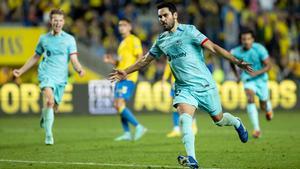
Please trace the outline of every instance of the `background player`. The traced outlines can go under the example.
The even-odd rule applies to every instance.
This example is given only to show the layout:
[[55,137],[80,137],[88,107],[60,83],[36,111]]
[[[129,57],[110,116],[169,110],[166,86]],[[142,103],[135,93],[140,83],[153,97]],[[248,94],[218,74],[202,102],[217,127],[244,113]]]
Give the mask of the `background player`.
[[[126,107],[126,101],[130,100],[134,92],[135,84],[138,79],[138,72],[135,72],[126,78],[116,83],[115,90],[115,98],[114,105],[118,112],[120,113],[121,121],[124,132],[123,134],[115,139],[117,141],[128,140],[126,141],[133,140],[130,132],[129,123],[136,127],[135,135],[133,139],[136,140],[140,139],[144,134],[148,130],[140,124],[137,120],[134,115],[129,108]],[[138,58],[142,56],[142,47],[140,39],[132,34],[131,35],[132,27],[130,20],[124,18],[119,20],[119,31],[123,39],[119,46],[118,51],[118,58],[115,60],[111,54],[106,54],[104,57],[104,62],[109,63],[113,65],[118,69],[123,69],[135,63],[138,59]]]
[[[171,130],[167,135],[168,138],[179,137],[181,136],[181,133],[179,125],[179,117],[180,115],[174,107],[173,108],[172,118],[173,126],[172,132]],[[171,72],[170,66],[167,63],[164,70],[164,73],[162,79],[162,85],[169,79],[171,78],[171,89],[170,94],[173,99],[175,96],[175,87],[174,85],[175,79]],[[193,122],[192,127],[194,135],[196,135],[198,131],[196,120],[196,118],[193,118]]]
[[[264,46],[258,43],[254,42],[254,32],[249,29],[244,29],[240,34],[241,45],[231,50],[231,53],[238,59],[243,60],[251,64],[255,72],[251,72],[243,71],[241,74],[241,78],[244,85],[245,92],[247,97],[247,112],[249,116],[251,122],[253,126],[253,131],[252,136],[255,138],[259,138],[261,135],[261,130],[259,124],[259,118],[257,109],[254,100],[254,95],[258,95],[261,109],[266,112],[266,116],[267,120],[271,120],[273,117],[273,113],[271,103],[269,98],[268,79],[267,71],[271,69],[271,64],[268,52]],[[232,66],[235,73],[239,80],[239,75],[233,64]]]
[[175,77],[175,96],[173,103],[180,115],[180,120],[182,135],[182,139],[188,156],[178,156],[178,161],[181,165],[190,167],[191,168],[199,168],[198,163],[196,160],[194,143],[195,139],[192,130],[192,120],[196,108],[201,108],[211,116],[216,125],[221,126],[234,126],[239,136],[240,140],[244,143],[248,141],[248,133],[246,129],[239,118],[235,117],[229,113],[223,113],[217,88],[211,74],[205,64],[203,53],[203,48],[205,48],[216,55],[220,55],[241,68],[251,72],[252,70],[248,63],[238,60],[225,50],[209,40],[192,25],[179,24],[177,20],[178,15],[175,4],[170,3],[162,3],[157,6],[159,20],[165,31],[160,34],[148,53],[144,57],[134,64],[127,68],[122,70],[116,70],[110,74],[110,80],[121,80],[125,79],[127,75],[138,70],[152,62],[155,58],[159,58],[163,55],[167,56],[172,72]]
[[39,61],[41,56],[43,55],[43,59],[40,63],[38,69],[38,78],[40,82],[40,89],[41,87],[44,102],[43,103],[43,107],[41,115],[41,121],[40,123],[41,127],[45,129],[45,144],[50,145],[54,144],[52,130],[54,119],[54,111],[58,111],[58,106],[62,98],[64,91],[65,85],[67,84],[68,76],[68,64],[70,60],[74,68],[79,74],[80,76],[84,76],[85,73],[81,65],[78,60],[77,56],[78,54],[75,40],[73,36],[63,31],[62,29],[64,25],[64,12],[59,9],[53,9],[50,13],[50,22],[52,30],[46,34],[41,35],[33,56],[19,69],[15,69],[13,72],[14,76],[18,77],[27,71]]

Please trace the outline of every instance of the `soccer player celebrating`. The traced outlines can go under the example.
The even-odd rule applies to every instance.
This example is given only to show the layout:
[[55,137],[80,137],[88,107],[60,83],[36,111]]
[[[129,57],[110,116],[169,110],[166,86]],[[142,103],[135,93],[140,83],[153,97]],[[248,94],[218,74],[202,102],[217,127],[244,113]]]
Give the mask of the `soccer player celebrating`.
[[[132,137],[130,132],[129,123],[136,127],[135,133],[133,139],[134,141],[139,139],[146,133],[147,129],[139,123],[130,109],[126,107],[126,101],[130,100],[134,92],[136,82],[138,78],[138,72],[136,72],[116,83],[115,90],[115,98],[114,105],[118,112],[120,113],[121,121],[124,132],[123,134],[115,139],[115,141],[128,141],[132,140]],[[132,28],[130,20],[124,18],[119,20],[119,31],[123,39],[119,46],[118,51],[118,58],[114,59],[112,55],[108,54],[104,55],[104,62],[109,63],[113,65],[118,69],[123,69],[135,63],[138,59],[138,58],[142,57],[142,47],[140,39],[132,34],[131,33]]]
[[[238,59],[243,60],[249,63],[253,66],[254,72],[250,72],[244,71],[241,74],[241,79],[244,85],[244,87],[247,98],[248,103],[247,108],[247,112],[254,129],[252,135],[255,138],[259,138],[261,135],[261,129],[260,131],[258,112],[256,106],[254,102],[254,96],[256,95],[259,97],[261,109],[266,112],[266,116],[267,120],[271,120],[273,117],[273,113],[271,104],[269,99],[268,80],[268,76],[266,72],[271,69],[271,64],[268,53],[264,46],[258,43],[254,42],[254,35],[253,31],[249,29],[244,29],[240,34],[241,45],[231,50],[231,54]],[[232,67],[235,73],[239,80],[239,75],[233,64]]]
[[52,128],[54,120],[54,111],[58,111],[58,106],[62,98],[67,81],[68,75],[68,64],[70,59],[74,68],[79,74],[82,77],[85,73],[77,57],[78,54],[75,40],[73,36],[63,31],[62,29],[64,25],[64,12],[59,9],[53,9],[50,13],[50,17],[51,31],[43,35],[41,35],[33,56],[19,69],[15,69],[13,72],[14,76],[19,77],[33,66],[39,61],[41,56],[43,55],[43,59],[40,63],[38,69],[38,78],[40,82],[40,87],[42,91],[43,99],[43,107],[42,111],[41,116],[40,126],[45,129],[45,144],[50,145],[54,144],[54,141],[52,132]]
[[[173,111],[172,115],[173,127],[172,131],[167,134],[168,139],[169,138],[180,137],[181,135],[179,124],[179,114],[175,108],[173,107],[174,110]],[[164,73],[162,79],[162,86],[170,77],[171,75],[171,85],[172,85],[170,93],[171,97],[174,98],[175,96],[175,92],[174,85],[175,79],[171,72],[170,66],[167,63],[164,70]],[[198,131],[196,120],[197,119],[193,118],[193,122],[192,126],[193,134],[196,135]]]
[[222,56],[231,62],[237,65],[241,68],[252,73],[252,69],[248,63],[239,60],[234,57],[227,51],[212,42],[207,38],[192,25],[179,24],[177,20],[178,15],[175,4],[163,2],[157,5],[159,22],[163,27],[165,31],[160,34],[148,53],[136,63],[125,69],[116,70],[110,74],[110,80],[115,81],[123,80],[130,74],[140,69],[163,55],[167,56],[170,67],[175,78],[175,97],[173,101],[174,106],[180,114],[180,120],[183,144],[184,144],[187,156],[178,156],[178,160],[179,164],[193,168],[198,168],[198,163],[196,159],[194,143],[195,137],[192,131],[192,122],[194,113],[196,108],[200,108],[209,114],[217,126],[233,126],[237,132],[241,141],[245,143],[248,139],[248,133],[240,119],[228,113],[223,113],[219,96],[216,84],[204,62],[203,49],[207,49],[216,55]]

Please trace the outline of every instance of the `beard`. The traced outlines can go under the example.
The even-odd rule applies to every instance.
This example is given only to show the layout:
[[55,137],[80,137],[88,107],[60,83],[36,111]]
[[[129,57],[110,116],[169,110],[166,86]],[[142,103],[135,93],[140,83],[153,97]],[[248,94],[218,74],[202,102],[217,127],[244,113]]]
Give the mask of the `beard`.
[[164,30],[165,31],[169,31],[175,26],[175,22],[173,19],[169,24],[167,23],[162,25]]

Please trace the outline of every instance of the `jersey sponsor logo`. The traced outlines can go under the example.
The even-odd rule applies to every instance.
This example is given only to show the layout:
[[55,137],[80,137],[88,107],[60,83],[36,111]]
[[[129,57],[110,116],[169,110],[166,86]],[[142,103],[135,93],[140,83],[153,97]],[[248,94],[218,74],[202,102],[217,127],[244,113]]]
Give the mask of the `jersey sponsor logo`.
[[176,55],[168,54],[167,54],[169,62],[173,60],[175,60],[182,57],[186,57],[186,52],[183,52]]

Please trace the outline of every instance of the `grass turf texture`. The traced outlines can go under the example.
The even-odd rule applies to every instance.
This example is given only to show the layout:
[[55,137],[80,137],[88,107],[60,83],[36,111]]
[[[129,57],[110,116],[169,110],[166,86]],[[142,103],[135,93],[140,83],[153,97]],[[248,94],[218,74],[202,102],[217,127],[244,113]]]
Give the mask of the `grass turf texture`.
[[[166,134],[172,128],[171,119],[171,115],[157,115],[137,115],[138,119],[149,129],[148,133],[140,140],[136,142],[115,142],[112,140],[122,132],[118,116],[56,116],[54,127],[55,145],[51,146],[44,145],[44,132],[39,126],[39,117],[1,117],[0,120],[0,162],[0,168],[86,168],[160,168],[160,166],[178,167],[176,159],[177,155],[181,154],[185,154],[184,148],[180,138],[167,139]],[[262,138],[258,139],[250,139],[248,143],[244,144],[240,142],[236,133],[232,127],[225,127],[221,128],[214,125],[206,113],[197,113],[197,120],[199,131],[196,137],[196,155],[201,167],[208,168],[300,168],[300,127],[299,122],[300,116],[300,112],[277,112],[273,121],[269,122],[266,121],[263,114],[260,114],[262,132]],[[241,117],[248,129],[251,137],[251,126],[247,116],[244,112]],[[9,162],[4,160],[23,160],[28,162]],[[113,166],[113,164],[120,164],[120,166]],[[64,162],[62,163],[50,163],[52,162]],[[75,163],[85,163],[83,164],[73,164]],[[46,163],[39,163],[42,161]]]

